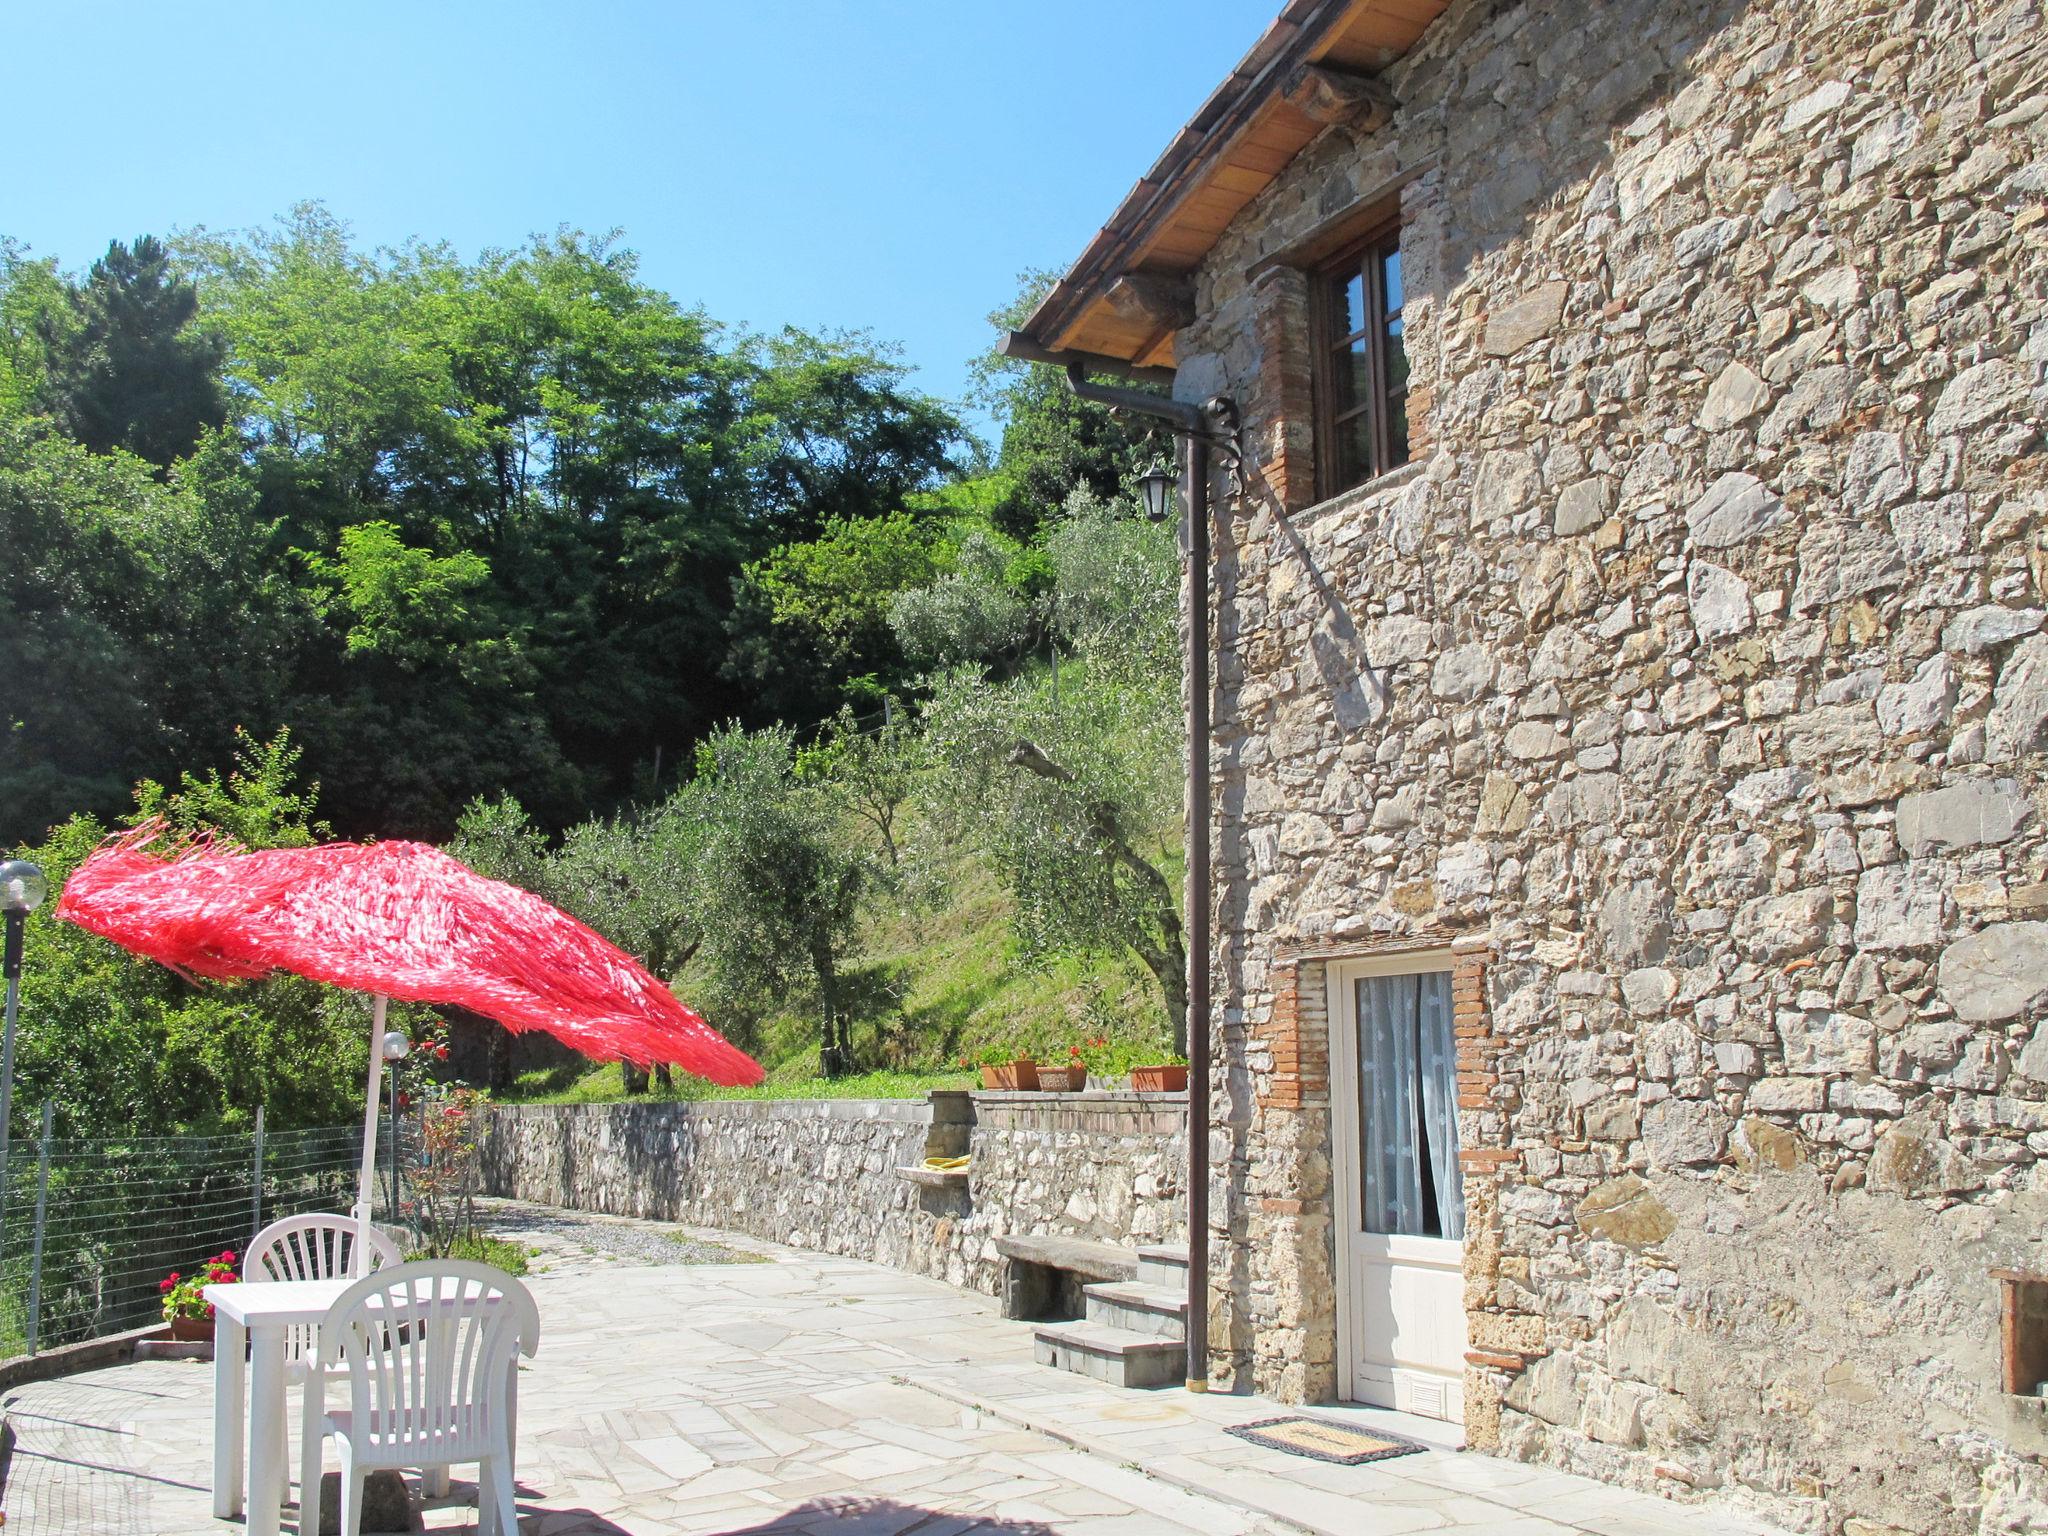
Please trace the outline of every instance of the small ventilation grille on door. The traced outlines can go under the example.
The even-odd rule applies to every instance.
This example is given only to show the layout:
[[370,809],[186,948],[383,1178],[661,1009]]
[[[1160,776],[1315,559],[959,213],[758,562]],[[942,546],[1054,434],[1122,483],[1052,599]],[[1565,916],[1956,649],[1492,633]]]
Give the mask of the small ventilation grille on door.
[[1410,1411],[1418,1415],[1440,1419],[1446,1417],[1445,1385],[1440,1381],[1417,1380],[1412,1382],[1410,1392],[1411,1402]]

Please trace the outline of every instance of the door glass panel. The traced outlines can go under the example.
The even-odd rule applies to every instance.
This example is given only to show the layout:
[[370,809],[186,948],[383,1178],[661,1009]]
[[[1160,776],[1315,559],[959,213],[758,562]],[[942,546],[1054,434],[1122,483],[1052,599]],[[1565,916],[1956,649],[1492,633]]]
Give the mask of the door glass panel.
[[1398,314],[1403,307],[1403,295],[1400,253],[1397,246],[1384,252],[1382,258],[1385,298],[1385,312],[1389,315]]
[[1403,976],[1359,978],[1355,993],[1359,1034],[1361,1230],[1372,1233],[1462,1239],[1464,1230],[1462,1187],[1457,1156],[1455,1056],[1449,972],[1429,972]]

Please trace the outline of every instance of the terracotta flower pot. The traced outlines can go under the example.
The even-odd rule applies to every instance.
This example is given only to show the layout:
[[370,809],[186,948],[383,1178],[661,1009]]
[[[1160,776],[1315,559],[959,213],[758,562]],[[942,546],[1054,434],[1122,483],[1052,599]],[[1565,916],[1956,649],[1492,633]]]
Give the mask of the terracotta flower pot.
[[984,1088],[1008,1091],[1037,1091],[1040,1085],[1038,1071],[1034,1062],[1027,1058],[1021,1058],[1004,1065],[982,1066]]
[[215,1320],[210,1318],[181,1317],[169,1319],[170,1337],[176,1342],[209,1342],[215,1340]]
[[1042,1092],[1079,1092],[1085,1090],[1087,1075],[1085,1067],[1070,1067],[1040,1067],[1037,1071],[1037,1083]]
[[1156,1065],[1132,1068],[1131,1085],[1133,1091],[1141,1093],[1164,1093],[1185,1091],[1188,1083],[1188,1068],[1184,1065]]

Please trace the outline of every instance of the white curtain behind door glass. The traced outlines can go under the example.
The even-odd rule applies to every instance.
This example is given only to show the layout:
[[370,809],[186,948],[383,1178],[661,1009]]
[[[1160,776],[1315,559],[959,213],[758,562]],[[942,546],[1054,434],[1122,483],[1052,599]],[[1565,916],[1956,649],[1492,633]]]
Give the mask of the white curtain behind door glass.
[[1403,976],[1360,978],[1356,985],[1361,1103],[1361,1221],[1364,1231],[1463,1238],[1462,1190],[1457,1160],[1455,1062],[1448,972],[1428,972]]
[[1440,1233],[1443,1238],[1463,1240],[1464,1214],[1457,1137],[1455,1044],[1452,1020],[1451,973],[1438,971],[1418,976],[1419,1073],[1423,1123],[1428,1133],[1427,1146]]

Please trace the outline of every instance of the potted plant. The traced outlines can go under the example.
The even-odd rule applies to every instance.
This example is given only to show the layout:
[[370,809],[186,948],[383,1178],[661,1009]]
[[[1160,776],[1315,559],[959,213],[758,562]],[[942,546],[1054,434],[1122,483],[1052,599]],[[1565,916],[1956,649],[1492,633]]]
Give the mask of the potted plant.
[[1019,1091],[1038,1091],[1040,1085],[1035,1062],[1028,1057],[1013,1057],[1009,1048],[990,1048],[978,1058],[985,1089]]
[[1106,1035],[1090,1036],[1070,1049],[1070,1061],[1084,1070],[1087,1082],[1099,1089],[1121,1089],[1138,1050],[1127,1043],[1113,1041]]
[[1069,1059],[1056,1065],[1037,1067],[1038,1088],[1047,1092],[1079,1092],[1085,1090],[1090,1069],[1079,1045],[1070,1048]]
[[1188,1070],[1185,1056],[1169,1053],[1163,1062],[1146,1065],[1134,1065],[1131,1069],[1130,1078],[1132,1090],[1139,1093],[1165,1093],[1186,1091],[1188,1084]]
[[221,1254],[207,1259],[201,1272],[188,1278],[174,1271],[160,1283],[163,1316],[170,1327],[172,1340],[187,1342],[212,1341],[215,1331],[214,1308],[204,1300],[203,1291],[207,1285],[235,1283],[240,1279],[235,1270],[236,1256],[232,1250],[224,1250]]

